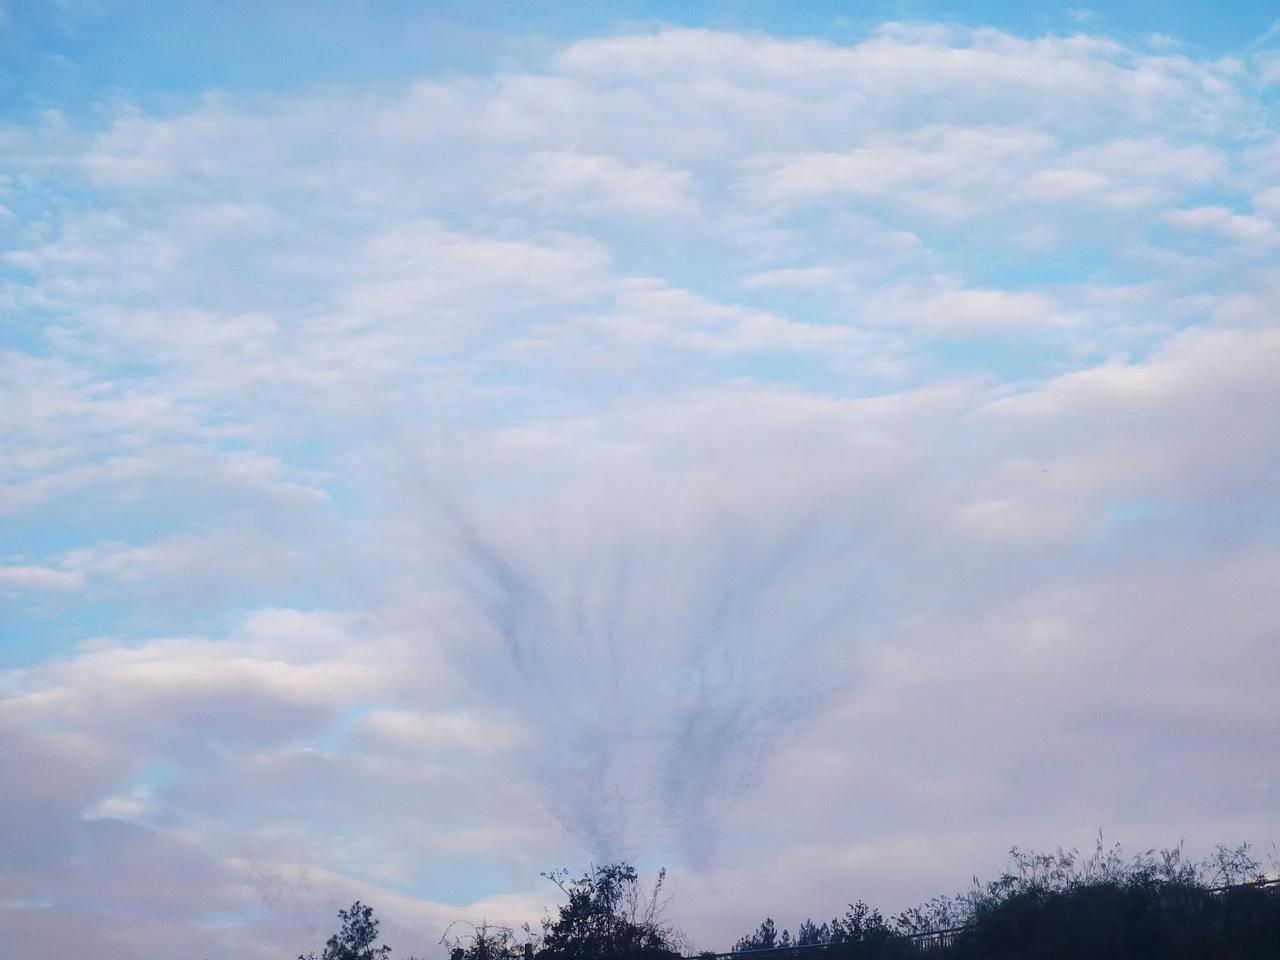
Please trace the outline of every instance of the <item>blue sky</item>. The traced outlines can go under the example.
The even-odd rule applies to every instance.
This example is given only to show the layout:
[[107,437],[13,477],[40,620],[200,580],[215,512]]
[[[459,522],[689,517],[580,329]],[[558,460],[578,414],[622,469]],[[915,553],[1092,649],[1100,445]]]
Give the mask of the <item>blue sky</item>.
[[1195,2],[1126,3],[1100,7],[1014,3],[898,2],[843,3],[721,2],[623,2],[563,3],[536,8],[520,3],[469,3],[355,2],[343,4],[195,2],[176,15],[171,4],[149,0],[117,4],[86,2],[35,3],[9,0],[2,108],[10,115],[51,108],[78,111],[119,97],[153,106],[212,89],[253,92],[309,89],[313,86],[391,83],[433,72],[505,69],[535,65],[560,45],[580,38],[665,23],[847,41],[890,19],[993,25],[1023,34],[1093,29],[1130,42],[1161,33],[1177,38],[1201,54],[1222,55],[1244,50],[1273,26],[1274,10],[1268,4],[1243,0],[1215,5],[1212,16]]
[[1007,847],[1089,844],[1099,829],[1131,845],[1275,842],[1275,730],[1280,519],[1276,504],[1280,270],[1280,35],[1265,4],[1139,4],[1047,10],[1027,4],[277,4],[6,3],[0,21],[0,727],[14,783],[0,809],[0,930],[31,955],[265,957],[323,942],[336,907],[359,897],[378,906],[394,944],[428,953],[451,919],[535,920],[552,898],[538,871],[618,856],[671,869],[674,919],[699,947],[720,948],[770,914],[789,927],[860,897],[893,910],[1001,870]]

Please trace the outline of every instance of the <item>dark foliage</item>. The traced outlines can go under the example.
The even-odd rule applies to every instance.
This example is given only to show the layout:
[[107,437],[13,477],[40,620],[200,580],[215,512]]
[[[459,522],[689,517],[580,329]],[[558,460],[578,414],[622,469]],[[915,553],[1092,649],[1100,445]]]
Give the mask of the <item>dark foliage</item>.
[[451,924],[441,941],[448,946],[450,960],[522,960],[525,954],[524,944],[517,939],[514,931],[508,927],[493,925],[483,922],[478,926],[463,922],[471,930],[469,934],[449,936],[455,924]]
[[356,900],[349,909],[338,911],[342,926],[340,932],[330,937],[318,958],[314,952],[299,956],[298,960],[381,960],[391,954],[391,947],[384,945],[375,947],[379,922],[373,915],[372,908]]
[[[1125,858],[1118,847],[1104,848],[1101,840],[1087,859],[1074,850],[1040,854],[1011,850],[1013,869],[996,880],[954,897],[939,897],[887,920],[860,901],[841,918],[819,925],[806,919],[794,941],[786,930],[778,934],[771,919],[735,945],[734,952],[774,948],[751,960],[888,960],[926,956],[940,960],[1167,960],[1257,960],[1280,957],[1280,885],[1266,881],[1247,847],[1219,848],[1214,856],[1200,864],[1186,863],[1180,849]],[[819,945],[819,949],[793,949],[801,945]]]
[[[1115,960],[1219,958],[1223,960],[1246,960],[1280,955],[1280,888],[1250,881],[1261,879],[1246,847],[1223,849],[1203,865],[1186,864],[1178,849],[1153,857],[1150,852],[1127,860],[1116,847],[1105,851],[1100,842],[1094,855],[1083,862],[1074,851],[1045,855],[1014,855],[1020,869],[977,891],[970,900],[972,929],[959,938],[949,955],[958,958],[1011,958],[1026,956],[1028,949],[1043,960],[1070,960],[1081,957]],[[1244,884],[1222,889],[1209,885],[1217,880]]]
[[544,919],[540,948],[537,953],[539,960],[594,960],[598,958],[625,958],[639,960],[673,960],[679,956],[677,949],[678,935],[660,919],[665,902],[661,898],[665,871],[660,872],[653,889],[647,897],[643,895],[635,869],[623,862],[599,867],[573,880],[564,871],[545,875],[560,888],[567,898],[555,917]]
[[[860,900],[829,921],[804,920],[794,935],[769,918],[732,947],[737,960],[1074,960],[1272,960],[1280,956],[1280,881],[1267,878],[1247,846],[1221,848],[1201,864],[1186,861],[1180,848],[1125,857],[1118,846],[1106,848],[1100,839],[1088,857],[1074,850],[1043,854],[1011,850],[1011,868],[997,879],[953,897],[938,897],[888,918]],[[566,898],[554,916],[543,918],[541,931],[464,923],[465,934],[441,938],[454,960],[679,960],[683,939],[662,919],[664,871],[646,895],[632,866],[617,863],[591,869],[577,879],[562,871],[545,874]],[[298,960],[389,960],[390,947],[376,946],[378,925],[371,908],[358,902],[339,913],[343,929],[330,938],[322,955],[305,955]],[[717,954],[703,953],[698,960],[716,960]]]
[[777,931],[772,918],[767,918],[754,933],[746,935],[738,940],[732,948],[734,952],[750,951],[775,948],[778,944]]

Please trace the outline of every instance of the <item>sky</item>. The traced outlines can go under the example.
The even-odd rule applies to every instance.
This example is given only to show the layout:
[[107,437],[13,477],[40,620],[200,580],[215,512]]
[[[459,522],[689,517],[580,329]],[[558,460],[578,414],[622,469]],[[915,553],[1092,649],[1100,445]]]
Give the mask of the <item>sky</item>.
[[670,871],[671,917],[697,948],[723,949],[769,914],[790,928],[861,898],[893,911],[1001,871],[1010,847],[1091,846],[1099,833],[1134,850],[1280,842],[1280,486],[1280,26],[1271,3],[1128,3],[1088,8],[989,2],[210,3],[0,2],[0,794],[0,929],[15,957],[267,959],[319,947],[354,898],[373,904],[395,949],[431,956],[450,921],[536,922],[558,893],[538,872],[618,859]]

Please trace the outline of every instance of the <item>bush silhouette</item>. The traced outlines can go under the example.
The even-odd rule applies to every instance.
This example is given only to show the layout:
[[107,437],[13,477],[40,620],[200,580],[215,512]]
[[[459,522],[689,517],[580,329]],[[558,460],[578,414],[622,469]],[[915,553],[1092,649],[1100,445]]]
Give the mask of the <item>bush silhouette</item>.
[[[938,897],[889,918],[859,899],[831,921],[804,920],[794,936],[769,918],[736,942],[731,952],[741,960],[1099,960],[1268,960],[1280,956],[1280,880],[1267,878],[1247,846],[1218,848],[1201,864],[1185,860],[1181,848],[1126,857],[1118,846],[1104,847],[1101,836],[1089,857],[1074,850],[1042,854],[1011,849],[1011,868],[995,880],[953,897]],[[449,947],[450,960],[606,960],[679,960],[684,938],[662,919],[664,871],[646,896],[634,867],[621,862],[593,868],[574,879],[564,870],[544,874],[566,897],[554,915],[543,918],[540,934],[525,924],[521,938],[510,928],[481,923],[464,936],[440,940]],[[358,901],[338,913],[343,928],[329,939],[322,954],[302,955],[298,960],[389,960],[390,947],[377,944],[378,921],[369,907]],[[713,960],[718,955],[704,952],[699,960]]]
[[652,891],[647,897],[643,895],[635,869],[628,864],[621,862],[594,868],[575,880],[563,871],[544,874],[558,886],[567,898],[555,917],[544,919],[541,947],[537,953],[539,960],[594,960],[598,958],[625,958],[639,960],[674,960],[679,957],[677,947],[679,935],[660,919],[665,902],[661,898],[666,871],[660,871]]
[[[818,926],[807,920],[794,941],[827,945],[816,951],[783,950],[794,943],[786,930],[777,936],[771,919],[735,946],[735,952],[770,946],[777,948],[755,960],[861,958],[875,960],[926,955],[939,960],[1159,960],[1262,960],[1280,955],[1280,884],[1266,880],[1246,847],[1222,848],[1200,865],[1186,862],[1180,848],[1126,858],[1117,845],[1106,849],[1100,839],[1089,858],[1074,850],[1043,854],[1011,850],[1012,871],[956,897],[941,897],[901,913],[888,922],[861,902],[842,918]],[[1216,880],[1235,885],[1214,886]]]

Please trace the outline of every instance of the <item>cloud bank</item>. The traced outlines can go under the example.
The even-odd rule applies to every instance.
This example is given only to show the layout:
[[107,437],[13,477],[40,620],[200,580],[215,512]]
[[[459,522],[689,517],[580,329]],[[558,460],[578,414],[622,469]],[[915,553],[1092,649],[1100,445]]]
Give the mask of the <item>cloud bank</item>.
[[858,896],[896,907],[962,884],[1009,845],[1080,842],[1102,827],[1138,842],[1274,841],[1280,554],[1276,201],[1280,161],[1267,48],[1217,60],[1090,35],[1023,37],[993,29],[889,23],[853,44],[668,27],[579,40],[526,70],[418,78],[384,89],[203,96],[158,112],[118,102],[83,124],[56,113],[3,129],[0,387],[3,667],[0,723],[11,788],[0,792],[0,922],[17,955],[267,957],[323,940],[335,909],[359,895],[378,906],[396,948],[426,952],[452,918],[535,919],[547,898],[536,871],[616,855],[674,868],[680,922],[700,946],[721,947],[767,913],[834,910]]

